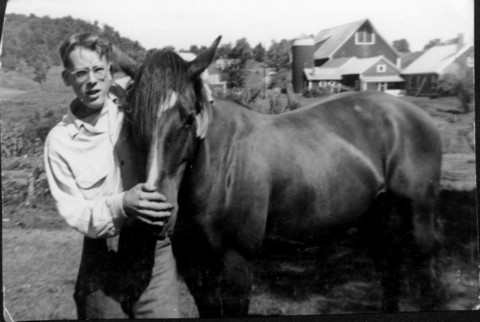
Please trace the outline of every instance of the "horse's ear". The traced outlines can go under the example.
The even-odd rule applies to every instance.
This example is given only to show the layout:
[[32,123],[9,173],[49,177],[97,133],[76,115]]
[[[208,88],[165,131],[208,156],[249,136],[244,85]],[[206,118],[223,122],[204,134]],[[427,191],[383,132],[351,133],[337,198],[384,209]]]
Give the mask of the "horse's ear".
[[188,64],[188,75],[192,78],[196,78],[213,62],[218,45],[221,39],[220,35],[211,45],[207,50],[203,52],[194,60]]
[[135,79],[137,72],[139,67],[137,62],[121,50],[116,46],[112,44],[112,74],[118,71],[122,71],[132,79]]

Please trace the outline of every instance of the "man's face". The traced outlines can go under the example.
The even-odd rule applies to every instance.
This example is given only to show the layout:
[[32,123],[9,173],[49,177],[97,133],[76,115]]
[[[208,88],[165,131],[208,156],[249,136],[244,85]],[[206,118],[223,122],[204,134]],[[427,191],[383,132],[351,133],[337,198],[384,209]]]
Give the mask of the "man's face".
[[100,111],[105,104],[111,82],[110,65],[107,61],[105,56],[100,58],[99,54],[94,51],[81,47],[77,47],[70,53],[69,58],[72,67],[65,70],[62,75],[65,84],[72,87],[76,95],[83,103],[85,107]]

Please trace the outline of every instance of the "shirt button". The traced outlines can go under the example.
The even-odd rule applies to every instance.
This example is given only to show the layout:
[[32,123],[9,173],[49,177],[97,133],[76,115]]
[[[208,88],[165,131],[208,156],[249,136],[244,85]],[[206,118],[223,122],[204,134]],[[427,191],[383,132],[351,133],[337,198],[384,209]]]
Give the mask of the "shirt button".
[[125,163],[122,159],[120,162],[121,167],[122,166],[126,165],[125,164]]

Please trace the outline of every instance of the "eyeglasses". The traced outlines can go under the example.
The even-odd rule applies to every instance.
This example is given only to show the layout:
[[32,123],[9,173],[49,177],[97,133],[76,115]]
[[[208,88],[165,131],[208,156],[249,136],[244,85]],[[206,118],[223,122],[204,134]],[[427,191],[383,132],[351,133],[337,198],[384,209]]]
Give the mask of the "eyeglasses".
[[104,67],[93,67],[93,69],[86,69],[75,71],[66,70],[70,73],[70,74],[74,76],[76,81],[82,83],[88,80],[90,74],[92,71],[94,75],[97,80],[101,80],[102,81],[106,78],[108,69]]

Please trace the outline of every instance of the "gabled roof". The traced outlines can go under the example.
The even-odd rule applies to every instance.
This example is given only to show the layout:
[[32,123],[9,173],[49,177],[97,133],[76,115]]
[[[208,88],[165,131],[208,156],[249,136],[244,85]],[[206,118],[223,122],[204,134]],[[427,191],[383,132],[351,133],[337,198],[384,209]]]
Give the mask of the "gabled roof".
[[329,60],[320,67],[325,68],[337,68],[342,66],[345,65],[348,61],[352,59],[352,57],[346,57],[344,58],[338,58]]
[[406,67],[402,74],[424,74],[435,73],[439,74],[456,59],[472,47],[472,45],[464,46],[460,51],[457,44],[451,44],[449,45],[443,45],[435,46],[431,48],[426,51],[416,60]]
[[319,67],[316,67],[312,68],[306,68],[304,69],[304,73],[308,81],[315,80],[317,81],[322,80],[341,80],[342,76],[341,72],[339,68],[329,68]]
[[418,51],[416,52],[400,53],[401,63],[401,69],[405,69],[407,67],[417,59],[423,54],[423,51]]
[[314,55],[314,59],[331,58],[331,55],[356,32],[368,19],[363,19],[358,21],[334,27],[322,30],[314,37],[315,47],[319,46]]
[[328,61],[320,67],[309,68],[305,68],[304,71],[307,80],[338,80],[342,79],[342,75],[362,74],[377,63],[382,61],[388,64],[398,72],[400,72],[391,62],[382,55],[374,57],[366,58],[359,58],[355,57],[334,59]]
[[344,75],[351,74],[361,74],[363,73],[376,64],[381,61],[391,66],[395,70],[400,73],[397,67],[382,55],[368,58],[361,58],[352,57],[346,64],[342,66],[342,72]]
[[378,56],[374,57],[366,58],[361,59],[354,57],[348,61],[349,62],[342,67],[343,73],[344,74],[361,74],[371,67],[376,63],[384,57],[382,56]]
[[342,58],[329,60],[325,64],[320,67],[309,68],[305,68],[304,71],[307,80],[342,80],[342,67],[348,63],[348,62],[354,58]]

